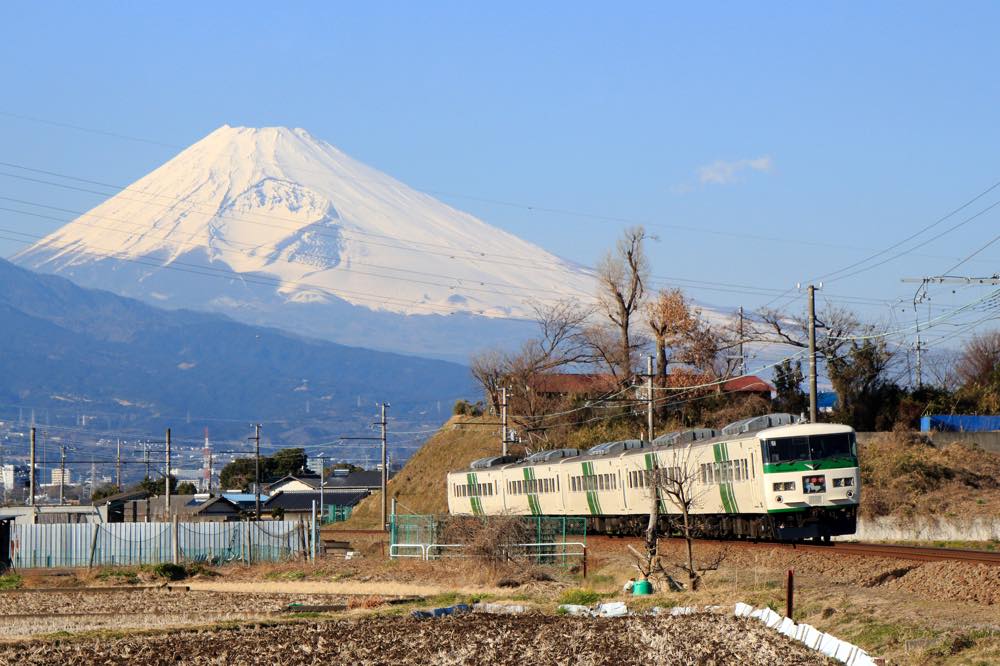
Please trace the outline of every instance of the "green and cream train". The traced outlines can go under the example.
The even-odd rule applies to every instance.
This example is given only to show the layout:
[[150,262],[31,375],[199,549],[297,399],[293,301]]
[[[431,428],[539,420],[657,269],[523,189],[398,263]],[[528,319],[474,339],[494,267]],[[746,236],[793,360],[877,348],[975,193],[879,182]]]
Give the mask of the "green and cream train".
[[[500,456],[476,460],[469,469],[447,474],[449,512],[456,515],[539,515],[587,517],[589,530],[610,534],[635,534],[646,528],[653,501],[652,479],[666,477],[680,480],[690,501],[689,514],[695,518],[698,532],[706,536],[793,540],[809,538],[822,539],[855,532],[860,483],[854,430],[845,425],[796,423],[797,418],[787,414],[772,414],[736,422],[720,430],[700,429],[668,433],[652,441],[631,440],[603,443],[588,450],[566,449],[543,451],[522,459]],[[667,530],[671,514],[679,514],[678,503],[661,490],[671,483],[660,482],[660,515]]]

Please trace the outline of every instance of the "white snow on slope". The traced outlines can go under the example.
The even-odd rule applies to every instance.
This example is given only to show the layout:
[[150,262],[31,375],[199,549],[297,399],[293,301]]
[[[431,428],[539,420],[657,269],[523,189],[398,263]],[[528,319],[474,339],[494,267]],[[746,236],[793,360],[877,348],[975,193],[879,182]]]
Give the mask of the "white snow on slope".
[[[143,262],[145,271],[159,273],[155,292],[144,297],[198,307],[196,294],[162,293],[173,277],[155,267],[170,265],[182,269],[204,265],[241,274],[264,275],[281,283],[273,288],[285,302],[322,303],[338,299],[373,310],[402,314],[447,314],[461,312],[490,317],[530,317],[529,300],[590,299],[595,289],[590,272],[417,191],[357,161],[302,129],[222,127],[108,200],[45,238],[16,257],[19,263],[42,271],[71,274],[88,265],[123,259]],[[177,291],[190,290],[190,273],[187,280],[176,279]],[[234,292],[232,307],[239,308],[239,296]]]

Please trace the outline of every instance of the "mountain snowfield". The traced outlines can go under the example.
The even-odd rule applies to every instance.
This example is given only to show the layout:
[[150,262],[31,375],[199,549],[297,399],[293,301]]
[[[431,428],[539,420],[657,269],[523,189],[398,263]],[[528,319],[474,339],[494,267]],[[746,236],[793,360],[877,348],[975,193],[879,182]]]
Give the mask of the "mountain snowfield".
[[302,129],[222,127],[103,203],[14,257],[20,265],[165,306],[213,310],[253,323],[272,325],[340,342],[455,357],[509,334],[512,328],[499,325],[469,346],[440,336],[484,331],[478,320],[530,319],[532,301],[593,298],[595,286],[591,272],[443,203],[361,163]]

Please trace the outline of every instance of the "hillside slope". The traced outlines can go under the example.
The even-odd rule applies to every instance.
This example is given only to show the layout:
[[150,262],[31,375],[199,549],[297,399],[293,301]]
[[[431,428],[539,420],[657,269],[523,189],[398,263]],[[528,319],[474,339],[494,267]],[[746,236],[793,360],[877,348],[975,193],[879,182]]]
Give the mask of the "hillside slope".
[[[399,504],[398,509],[399,513],[438,514],[447,512],[447,502],[445,476],[447,472],[463,468],[475,459],[499,454],[499,436],[496,427],[491,425],[467,426],[455,427],[458,422],[468,423],[477,422],[483,424],[495,422],[495,417],[476,418],[464,416],[453,417],[413,455],[400,472],[389,481],[388,495],[397,497]],[[357,506],[346,526],[353,528],[378,528],[381,502],[380,493],[374,493]]]
[[351,431],[364,430],[372,419],[373,404],[384,399],[396,405],[391,415],[395,426],[437,424],[437,400],[450,402],[474,390],[467,368],[456,364],[350,347],[301,337],[273,329],[243,325],[222,316],[181,310],[168,311],[103,291],[84,289],[61,277],[33,273],[0,259],[0,397],[0,419],[16,413],[21,405],[35,409],[41,423],[55,427],[75,424],[81,415],[100,415],[102,428],[150,433],[171,425],[178,437],[197,437],[207,425],[216,437],[243,437],[251,421],[265,421],[267,438],[276,443],[331,439]]

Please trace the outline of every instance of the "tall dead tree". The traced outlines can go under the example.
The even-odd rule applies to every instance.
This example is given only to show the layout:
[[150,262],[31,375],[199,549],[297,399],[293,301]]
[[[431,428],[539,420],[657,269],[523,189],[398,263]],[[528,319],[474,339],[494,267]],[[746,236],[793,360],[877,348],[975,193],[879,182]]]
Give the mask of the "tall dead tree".
[[647,233],[640,225],[625,230],[613,251],[607,252],[597,266],[598,292],[598,301],[601,311],[615,328],[617,335],[617,348],[613,350],[602,347],[601,355],[607,363],[612,374],[622,383],[630,381],[634,367],[633,356],[636,350],[632,326],[632,320],[642,303],[649,274],[649,264],[644,248]]
[[656,374],[662,386],[665,382],[668,363],[675,360],[678,351],[687,346],[698,326],[697,318],[684,295],[680,289],[661,289],[646,305],[646,313],[647,321],[652,332],[656,354]]

